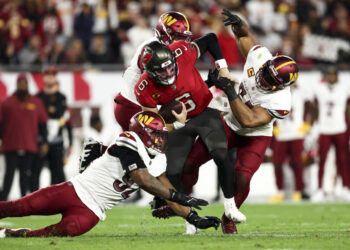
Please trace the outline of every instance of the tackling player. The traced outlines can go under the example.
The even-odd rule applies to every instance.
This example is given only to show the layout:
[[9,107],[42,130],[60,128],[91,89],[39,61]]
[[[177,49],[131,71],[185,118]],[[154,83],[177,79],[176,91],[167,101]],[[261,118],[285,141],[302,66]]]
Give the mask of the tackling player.
[[208,204],[205,200],[197,199],[175,191],[165,176],[165,167],[151,165],[149,152],[164,152],[167,147],[167,139],[168,133],[164,120],[157,114],[145,110],[134,115],[130,123],[130,131],[121,133],[112,145],[108,147],[103,156],[96,160],[81,174],[74,177],[69,181],[42,189],[15,201],[0,202],[0,218],[29,216],[30,215],[44,215],[63,214],[60,222],[38,230],[22,229],[0,229],[0,237],[38,237],[61,236],[76,236],[86,233],[96,225],[99,220],[105,220],[105,212],[129,197],[130,194],[141,188],[150,193],[168,200],[170,207],[190,223],[200,228],[219,227],[220,219],[211,216],[202,218],[188,207],[194,207],[199,208]]
[[[225,77],[207,82],[214,84],[226,93],[228,99],[220,100],[222,113],[225,121],[225,128],[229,142],[228,149],[237,148],[237,161],[235,166],[234,195],[238,209],[247,197],[250,189],[250,180],[261,164],[263,160],[265,152],[271,141],[274,119],[282,119],[287,116],[291,108],[291,96],[289,86],[296,81],[298,74],[298,68],[294,60],[286,56],[272,56],[268,49],[256,43],[246,24],[236,15],[231,14],[228,10],[223,10],[224,20],[225,25],[231,25],[241,52],[246,58],[241,82],[237,83]],[[193,186],[197,181],[199,167],[211,159],[207,149],[201,142],[197,141],[186,162],[184,171],[183,180],[189,193]],[[228,234],[237,233],[235,222],[224,213],[222,217],[222,226],[223,232]],[[168,216],[167,211],[163,210],[153,214],[160,217]],[[210,79],[217,78],[210,75]]]
[[175,42],[166,47],[157,42],[153,42],[145,46],[141,58],[145,71],[141,76],[138,82],[135,86],[135,92],[139,102],[142,106],[143,110],[158,112],[157,105],[162,105],[172,100],[176,100],[183,103],[183,110],[187,110],[187,115],[189,119],[185,124],[186,118],[186,114],[176,114],[173,110],[173,114],[178,119],[172,124],[167,125],[172,132],[169,135],[169,149],[166,154],[167,160],[167,176],[174,186],[179,189],[183,188],[181,181],[181,175],[184,164],[188,155],[191,150],[197,136],[203,140],[211,156],[217,164],[219,174],[220,184],[225,197],[225,212],[233,219],[240,222],[245,221],[245,217],[237,208],[233,196],[233,188],[234,168],[228,157],[227,148],[227,141],[224,129],[222,118],[218,110],[208,107],[213,98],[211,93],[194,65],[197,59],[203,54],[208,51],[216,61],[216,66],[222,71],[228,73],[227,66],[222,54],[216,35],[211,33],[198,39],[191,43],[180,41]]

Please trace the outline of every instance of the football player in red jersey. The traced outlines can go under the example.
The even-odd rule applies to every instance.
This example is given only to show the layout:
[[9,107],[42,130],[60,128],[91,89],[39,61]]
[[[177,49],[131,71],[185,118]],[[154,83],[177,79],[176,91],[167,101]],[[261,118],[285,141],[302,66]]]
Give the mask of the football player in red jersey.
[[[234,195],[237,206],[240,207],[248,195],[250,188],[250,180],[263,161],[266,149],[270,143],[272,136],[273,123],[275,119],[282,119],[288,115],[291,105],[291,96],[289,86],[296,81],[298,74],[298,68],[294,60],[286,56],[279,56],[273,57],[265,47],[257,45],[253,36],[249,31],[247,25],[236,15],[224,9],[225,25],[231,25],[241,51],[247,59],[245,64],[241,84],[224,77],[214,80],[218,77],[209,76],[211,80],[206,83],[212,83],[225,92],[227,96],[222,107],[218,107],[222,112],[225,122],[225,128],[228,139],[228,149],[237,149],[236,155],[237,161],[235,165]],[[199,139],[194,146],[185,164],[183,176],[183,181],[189,194],[192,190],[192,186],[198,181],[198,168],[212,158],[203,143]],[[228,217],[226,213],[222,215],[222,228],[224,233],[237,233],[235,222]],[[163,216],[168,212],[164,210],[152,214]]]
[[[184,107],[180,114],[173,113],[177,120],[172,124],[168,124],[168,128],[173,131],[169,136],[169,148],[166,154],[167,158],[167,176],[174,186],[180,190],[184,190],[181,181],[181,175],[184,164],[188,155],[191,150],[197,136],[203,140],[211,156],[217,164],[219,173],[220,184],[226,200],[225,211],[229,217],[237,222],[243,222],[246,218],[236,207],[233,195],[234,166],[228,157],[226,136],[223,121],[219,111],[209,107],[213,97],[206,84],[201,77],[194,65],[197,59],[207,51],[212,55],[221,74],[228,73],[227,66],[223,56],[215,34],[211,33],[202,37],[191,43],[180,41],[175,42],[166,47],[157,42],[153,42],[145,46],[141,59],[145,70],[135,87],[135,92],[139,102],[142,106],[143,110],[158,112],[157,105],[161,105],[166,103],[171,100],[176,100],[182,102]],[[189,120],[185,123],[187,117]]]
[[105,212],[129,197],[130,194],[141,188],[152,194],[168,200],[170,206],[190,223],[200,228],[219,227],[220,219],[211,216],[200,218],[196,212],[191,210],[190,207],[199,208],[208,204],[205,200],[197,199],[175,191],[165,176],[165,166],[158,166],[150,164],[149,150],[163,152],[167,149],[167,130],[163,119],[160,115],[147,111],[136,113],[132,118],[130,124],[130,131],[121,133],[99,159],[95,161],[81,174],[74,177],[69,181],[42,189],[15,201],[0,201],[0,219],[8,217],[19,217],[33,215],[44,215],[63,214],[60,222],[38,230],[22,229],[0,229],[0,238],[9,237],[40,237],[63,236],[77,236],[85,233],[92,229],[100,220],[104,220],[106,216]]

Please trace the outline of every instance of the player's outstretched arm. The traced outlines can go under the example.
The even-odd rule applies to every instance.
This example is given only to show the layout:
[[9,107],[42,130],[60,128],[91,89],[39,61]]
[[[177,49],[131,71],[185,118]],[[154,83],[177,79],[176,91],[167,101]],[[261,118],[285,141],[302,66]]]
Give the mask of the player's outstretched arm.
[[158,196],[162,198],[170,201],[175,202],[184,206],[194,207],[201,210],[200,206],[204,206],[208,205],[208,202],[202,199],[198,199],[178,192],[172,189],[170,189],[165,186],[156,178],[149,174],[146,168],[141,168],[130,172],[129,176],[143,189],[151,194]]
[[223,9],[222,15],[223,15],[225,19],[223,21],[225,26],[227,26],[231,25],[232,30],[235,35],[237,42],[238,45],[243,56],[246,57],[251,48],[256,45],[256,42],[252,34],[249,30],[247,23],[246,23],[237,15],[230,13],[230,11],[226,9]]
[[234,88],[235,82],[225,77],[221,77],[215,82],[215,86],[220,89],[224,91],[228,98],[230,105],[231,110],[235,116],[242,126],[252,128],[260,126],[268,123],[271,121],[272,117],[265,108],[258,106],[251,108],[244,104],[238,96]]
[[[217,229],[221,222],[220,219],[214,216],[209,216],[201,217],[194,211],[189,208],[190,207],[183,206],[177,203],[167,200],[167,203],[176,214],[186,219],[188,222],[201,229],[206,229],[211,227],[215,227]],[[164,173],[160,176],[158,178],[161,183],[165,186],[170,189],[175,189],[170,182]]]

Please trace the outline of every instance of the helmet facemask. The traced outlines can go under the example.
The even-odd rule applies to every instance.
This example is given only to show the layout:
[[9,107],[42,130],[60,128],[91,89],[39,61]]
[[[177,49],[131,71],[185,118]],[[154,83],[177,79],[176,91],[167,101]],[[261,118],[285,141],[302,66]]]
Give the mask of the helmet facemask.
[[271,62],[271,60],[268,60],[258,71],[255,76],[258,89],[262,91],[262,92],[269,93],[274,91],[283,89],[285,86],[283,83],[282,79],[279,79],[278,74],[278,73],[275,69],[274,65]]
[[163,65],[159,68],[155,68],[151,71],[148,72],[153,79],[157,82],[163,85],[168,86],[172,85],[176,80],[177,76],[177,70],[178,70],[176,61],[174,60],[169,60],[161,64]]

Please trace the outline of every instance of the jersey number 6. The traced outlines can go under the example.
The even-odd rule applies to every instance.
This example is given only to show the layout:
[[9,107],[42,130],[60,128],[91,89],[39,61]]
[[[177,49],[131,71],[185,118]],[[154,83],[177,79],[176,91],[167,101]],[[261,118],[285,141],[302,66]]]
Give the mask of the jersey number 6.
[[195,102],[192,98],[191,94],[188,92],[186,92],[181,95],[175,98],[175,100],[182,102],[186,105],[186,109],[188,113],[194,110],[195,110],[196,106],[197,106]]

